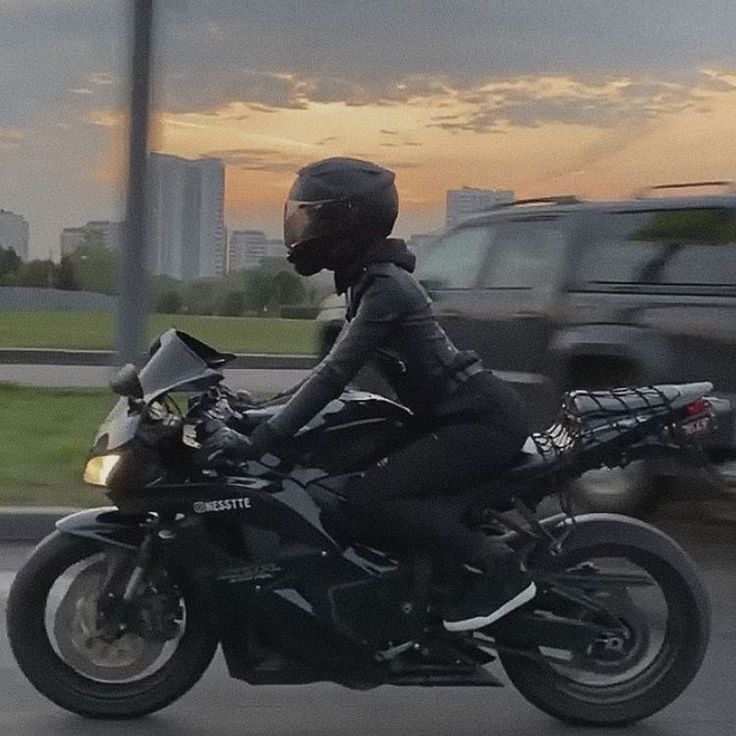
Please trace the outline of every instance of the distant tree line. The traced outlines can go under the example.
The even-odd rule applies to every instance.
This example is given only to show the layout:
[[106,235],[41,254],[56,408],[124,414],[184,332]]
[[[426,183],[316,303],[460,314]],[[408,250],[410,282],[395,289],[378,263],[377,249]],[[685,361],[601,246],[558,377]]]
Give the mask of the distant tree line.
[[[258,315],[310,318],[316,314],[319,302],[330,292],[329,282],[307,280],[296,274],[284,258],[267,259],[255,268],[237,271],[226,276],[182,281],[163,275],[150,276],[150,293],[152,309],[157,312],[231,316]],[[117,293],[119,273],[119,254],[94,241],[96,233],[92,233],[88,241],[57,263],[50,260],[35,260],[23,263],[13,249],[0,247],[0,286],[18,286],[95,292],[113,295]]]

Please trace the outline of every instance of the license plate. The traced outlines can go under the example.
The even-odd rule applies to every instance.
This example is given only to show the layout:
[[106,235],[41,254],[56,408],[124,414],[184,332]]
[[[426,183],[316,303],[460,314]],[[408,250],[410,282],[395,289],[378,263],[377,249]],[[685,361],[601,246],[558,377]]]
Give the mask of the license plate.
[[684,436],[689,437],[705,434],[709,433],[711,428],[711,417],[706,415],[706,416],[697,417],[679,425],[680,431]]

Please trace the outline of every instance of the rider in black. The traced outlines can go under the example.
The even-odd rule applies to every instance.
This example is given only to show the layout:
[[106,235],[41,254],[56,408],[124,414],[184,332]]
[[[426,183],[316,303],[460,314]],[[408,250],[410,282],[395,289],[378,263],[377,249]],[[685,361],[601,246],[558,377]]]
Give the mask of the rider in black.
[[[337,293],[347,292],[346,324],[332,349],[304,382],[297,387],[281,411],[256,429],[249,440],[253,456],[272,451],[294,434],[340,393],[362,367],[370,362],[383,373],[401,401],[413,411],[422,429],[419,438],[368,469],[348,489],[349,522],[358,540],[395,549],[397,545],[446,549],[479,574],[475,591],[444,615],[445,628],[458,631],[484,627],[532,598],[537,589],[505,547],[492,546],[481,532],[473,532],[460,520],[474,485],[508,467],[528,436],[527,408],[508,385],[484,368],[475,352],[457,350],[432,315],[429,296],[413,277],[414,257],[402,240],[388,238],[398,214],[398,197],[393,172],[360,160],[335,157],[303,167],[291,189],[284,213],[284,237],[290,260],[299,274],[312,275],[325,268],[334,272]],[[208,449],[242,447],[243,438],[224,426],[206,441]]]

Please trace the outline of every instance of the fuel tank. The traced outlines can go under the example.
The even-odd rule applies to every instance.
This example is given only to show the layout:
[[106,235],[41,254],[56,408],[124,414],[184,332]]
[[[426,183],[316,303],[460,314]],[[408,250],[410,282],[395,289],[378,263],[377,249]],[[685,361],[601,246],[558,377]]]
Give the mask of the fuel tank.
[[[363,469],[411,439],[413,427],[413,414],[406,407],[380,395],[352,390],[348,390],[331,402],[316,416],[296,434],[291,446],[292,456],[298,459],[300,466],[323,469],[330,475],[354,472]],[[278,412],[280,406],[273,406],[256,411],[264,418]],[[249,416],[253,416],[255,412],[248,412]]]

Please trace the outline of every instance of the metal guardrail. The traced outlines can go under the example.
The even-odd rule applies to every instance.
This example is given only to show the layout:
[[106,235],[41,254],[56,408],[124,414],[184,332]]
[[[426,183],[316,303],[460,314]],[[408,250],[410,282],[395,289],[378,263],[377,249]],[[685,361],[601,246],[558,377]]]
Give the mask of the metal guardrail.
[[[118,358],[116,353],[112,351],[78,350],[66,350],[37,348],[0,348],[0,364],[33,365],[86,366],[118,366]],[[270,354],[238,354],[235,360],[227,364],[227,368],[241,369],[282,370],[305,370],[314,366],[318,361],[317,356]]]

